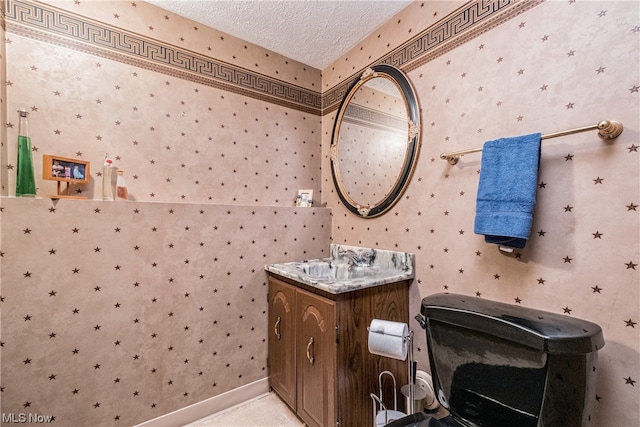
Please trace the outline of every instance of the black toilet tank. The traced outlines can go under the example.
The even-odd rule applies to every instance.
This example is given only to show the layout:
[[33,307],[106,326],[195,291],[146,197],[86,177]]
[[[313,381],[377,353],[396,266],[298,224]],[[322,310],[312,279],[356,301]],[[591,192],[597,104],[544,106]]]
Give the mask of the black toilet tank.
[[601,328],[594,323],[554,313],[457,294],[436,294],[423,299],[421,310],[426,319],[430,362],[435,391],[441,404],[451,412],[451,422],[480,427],[582,427],[588,425],[595,397],[595,369],[598,350],[605,345]]

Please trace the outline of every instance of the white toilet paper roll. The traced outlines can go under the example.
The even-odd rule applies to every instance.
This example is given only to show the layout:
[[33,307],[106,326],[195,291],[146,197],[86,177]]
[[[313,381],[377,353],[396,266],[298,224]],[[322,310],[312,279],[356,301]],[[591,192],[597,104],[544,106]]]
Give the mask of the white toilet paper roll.
[[368,346],[370,353],[405,361],[408,353],[408,346],[405,339],[409,334],[408,325],[404,323],[377,319],[373,319],[369,327]]

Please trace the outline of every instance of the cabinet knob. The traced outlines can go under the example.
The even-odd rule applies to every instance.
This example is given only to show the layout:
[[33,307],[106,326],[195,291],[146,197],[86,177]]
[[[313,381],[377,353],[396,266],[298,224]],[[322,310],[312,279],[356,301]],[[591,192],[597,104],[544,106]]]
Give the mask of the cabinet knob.
[[[311,355],[313,348],[314,343],[314,339],[315,338],[311,337],[306,349],[306,354],[307,358],[312,365],[313,365],[315,361],[315,357]],[[314,350],[313,353],[315,353]]]

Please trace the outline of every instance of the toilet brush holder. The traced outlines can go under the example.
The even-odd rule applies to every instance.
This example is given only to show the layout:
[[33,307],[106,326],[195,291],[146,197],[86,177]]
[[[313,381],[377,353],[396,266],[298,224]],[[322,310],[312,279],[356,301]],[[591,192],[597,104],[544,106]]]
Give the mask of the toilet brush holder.
[[427,391],[422,388],[414,383],[412,384],[407,384],[401,387],[401,392],[405,400],[405,406],[409,415],[418,412],[422,412],[424,405],[424,401],[427,396]]

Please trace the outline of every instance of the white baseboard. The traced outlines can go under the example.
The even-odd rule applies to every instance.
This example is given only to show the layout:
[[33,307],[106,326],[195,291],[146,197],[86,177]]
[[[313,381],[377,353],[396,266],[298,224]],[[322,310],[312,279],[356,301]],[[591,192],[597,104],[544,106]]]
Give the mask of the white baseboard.
[[191,405],[150,420],[137,425],[134,427],[179,427],[203,418],[264,394],[269,391],[268,378],[264,378],[254,382]]

